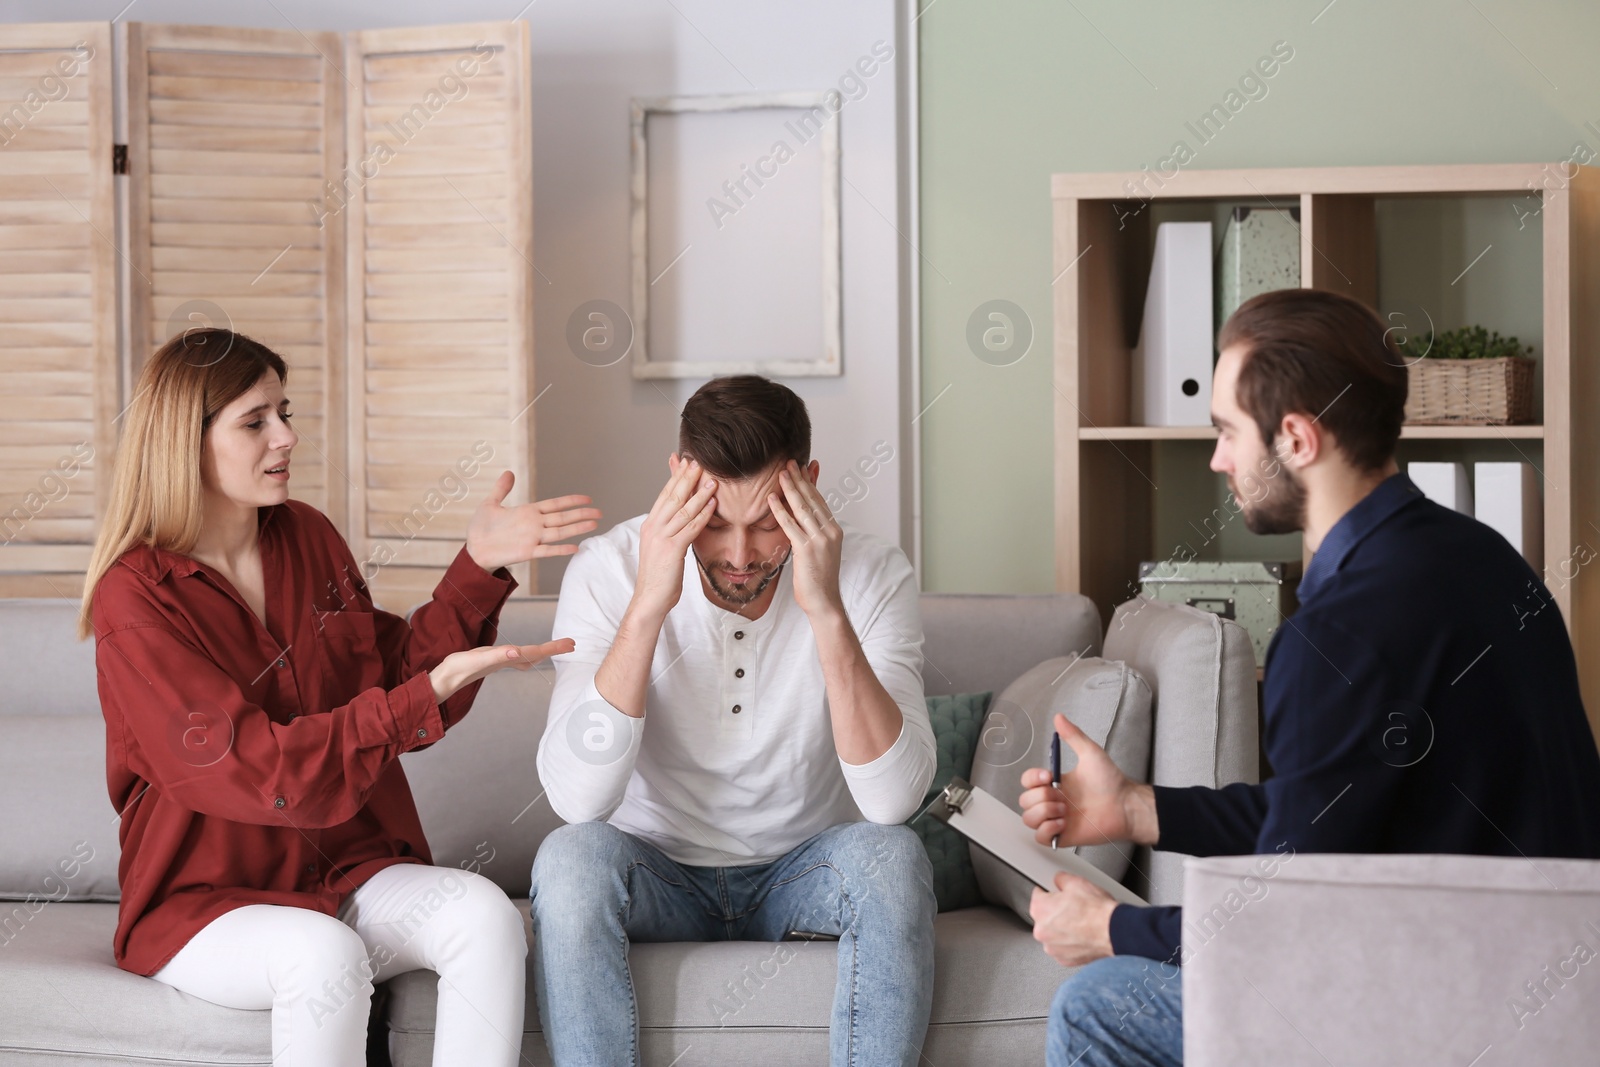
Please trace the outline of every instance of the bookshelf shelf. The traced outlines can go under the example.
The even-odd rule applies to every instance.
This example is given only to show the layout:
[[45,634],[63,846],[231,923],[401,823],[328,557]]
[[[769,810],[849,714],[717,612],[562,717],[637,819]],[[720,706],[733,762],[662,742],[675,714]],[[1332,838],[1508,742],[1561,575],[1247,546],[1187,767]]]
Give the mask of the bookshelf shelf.
[[1543,439],[1546,431],[1542,425],[1466,426],[1436,425],[1407,425],[1402,428],[1402,439],[1443,439],[1466,440],[1529,439]]
[[1600,572],[1562,579],[1571,564],[1600,550],[1600,169],[1555,163],[1186,171],[1164,181],[1147,172],[1052,175],[1054,311],[1056,586],[1091,596],[1105,616],[1136,587],[1139,561],[1160,558],[1156,535],[1159,496],[1169,512],[1174,499],[1193,498],[1205,470],[1203,443],[1215,438],[1210,426],[1150,427],[1130,425],[1131,350],[1137,339],[1155,229],[1151,216],[1241,202],[1300,209],[1301,285],[1346,293],[1379,310],[1380,216],[1397,202],[1508,200],[1538,239],[1539,307],[1518,303],[1523,315],[1542,327],[1536,395],[1542,400],[1541,424],[1513,426],[1407,425],[1401,457],[1469,459],[1503,455],[1537,464],[1543,473],[1546,581],[1572,633],[1590,717],[1600,735]]
[[[1405,425],[1402,430],[1402,439],[1490,440],[1505,439],[1543,439],[1545,434],[1543,425]],[[1080,440],[1210,440],[1216,437],[1216,430],[1210,426],[1153,427],[1149,426],[1079,426],[1078,433]]]

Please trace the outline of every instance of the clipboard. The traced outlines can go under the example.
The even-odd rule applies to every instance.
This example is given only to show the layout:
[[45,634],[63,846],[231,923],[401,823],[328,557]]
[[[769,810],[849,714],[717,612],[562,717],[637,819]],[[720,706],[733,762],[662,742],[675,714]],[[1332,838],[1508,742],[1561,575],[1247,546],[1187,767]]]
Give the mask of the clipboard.
[[1055,891],[1054,875],[1065,872],[1086,879],[1121,903],[1145,906],[1148,902],[1069,849],[1052,850],[1039,844],[1016,812],[996,797],[960,778],[954,778],[928,808],[927,813],[950,827],[1034,884],[1049,891]]

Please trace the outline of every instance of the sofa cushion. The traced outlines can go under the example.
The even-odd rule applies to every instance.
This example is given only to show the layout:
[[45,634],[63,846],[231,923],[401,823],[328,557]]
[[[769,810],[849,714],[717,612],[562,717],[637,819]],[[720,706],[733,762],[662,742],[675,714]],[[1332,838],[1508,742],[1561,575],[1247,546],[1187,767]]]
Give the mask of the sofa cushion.
[[[1138,671],[1123,663],[1095,657],[1055,658],[1041,663],[1012,683],[990,707],[970,781],[1020,812],[1021,772],[1029,767],[1048,767],[1054,717],[1059,712],[1103,748],[1126,776],[1145,781],[1151,758],[1152,692]],[[1009,908],[1028,922],[1033,883],[979,848],[972,851],[973,865],[985,901]],[[1120,881],[1129,869],[1132,846],[1121,842],[1075,848],[1077,854]],[[1075,766],[1076,756],[1062,745],[1062,772]]]
[[14,904],[0,905],[7,935],[0,947],[0,1060],[6,1063],[69,1062],[86,1067],[133,1063],[213,1065],[265,1065],[271,1062],[270,1012],[227,1009],[116,967],[111,949],[118,907],[112,903],[52,902],[18,925]]
[[61,598],[4,600],[0,613],[0,644],[11,662],[29,665],[0,686],[0,725],[5,737],[0,754],[0,900],[52,899],[117,900],[118,828],[106,788],[104,724],[99,705],[93,640],[77,640],[78,600]]
[[[401,757],[436,865],[467,868],[496,882],[513,900],[528,896],[533,860],[542,838],[562,823],[546,799],[536,771],[537,746],[545,727],[555,668],[547,662],[527,671],[502,670],[485,679],[466,718],[449,730],[445,741]],[[500,642],[530,644],[550,641],[556,597],[511,598],[502,609],[498,634]]]
[[926,701],[937,748],[936,773],[917,815],[908,822],[922,842],[932,866],[935,894],[939,912],[975,906],[982,902],[966,838],[947,825],[926,815],[926,808],[954,777],[970,778],[973,754],[991,693],[927,697]]
[[106,788],[105,724],[95,706],[92,715],[7,716],[3,723],[5,741],[0,746],[0,884],[0,900],[118,900],[119,825]]
[[[1154,703],[1154,732],[1149,782],[1157,785],[1218,787],[1235,782],[1258,781],[1258,698],[1253,647],[1248,632],[1237,623],[1199,609],[1140,596],[1117,607],[1106,635],[1105,654],[1135,667],[1150,685]],[[1183,856],[1142,847],[1136,850],[1129,885],[1155,904],[1174,905],[1181,903],[1183,885]]]
[[[525,672],[502,671],[486,679],[467,717],[449,730],[445,740],[423,751],[403,754],[401,758],[436,865],[468,868],[496,882],[511,898],[525,897],[530,889],[532,862],[542,839],[563,822],[550,806],[536,773],[535,760],[553,683],[553,669],[543,666]],[[524,644],[547,638],[515,638]]]
[[13,598],[4,600],[4,610],[0,612],[0,643],[10,663],[30,665],[28,670],[13,671],[0,691],[0,717],[53,715],[100,716],[93,640],[78,640],[75,631],[80,609],[78,600],[59,598]]
[[[682,1063],[814,1064],[827,1061],[827,1034],[835,981],[838,943],[736,942],[640,944],[631,947],[630,958],[646,1062],[668,1063],[692,1049]],[[935,992],[925,1059],[937,1064],[975,1062],[963,1049],[991,1063],[1036,1062],[1043,1053],[1045,1020],[1056,987],[1070,974],[1047,957],[1021,922],[999,909],[977,907],[942,913],[936,919]],[[396,1067],[424,1067],[429,1061],[436,1004],[437,975],[421,970],[391,980],[388,1013]],[[534,1001],[530,977],[522,1052],[527,1062],[549,1064]],[[526,920],[528,903],[518,902]]]
[[919,601],[924,633],[923,687],[927,694],[997,693],[1036,664],[1049,658],[1074,654],[1098,655],[1101,644],[1101,624],[1098,609],[1088,597],[1072,593],[1032,595],[946,594],[923,593]]

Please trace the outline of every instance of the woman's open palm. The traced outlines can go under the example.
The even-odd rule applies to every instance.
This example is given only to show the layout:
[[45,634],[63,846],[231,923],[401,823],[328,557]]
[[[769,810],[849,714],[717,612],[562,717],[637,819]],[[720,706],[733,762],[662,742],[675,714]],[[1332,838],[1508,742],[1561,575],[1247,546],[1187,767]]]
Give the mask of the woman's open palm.
[[575,642],[570,639],[558,639],[540,644],[526,645],[509,644],[478,647],[451,654],[429,673],[437,700],[443,701],[460,689],[500,670],[509,668],[524,671],[553,656],[575,651]]
[[473,560],[490,573],[502,567],[534,559],[574,554],[578,545],[557,543],[595,530],[602,514],[587,495],[570,495],[518,505],[506,506],[504,501],[514,484],[515,476],[510,470],[502,472],[486,498],[476,508],[468,525],[466,549]]

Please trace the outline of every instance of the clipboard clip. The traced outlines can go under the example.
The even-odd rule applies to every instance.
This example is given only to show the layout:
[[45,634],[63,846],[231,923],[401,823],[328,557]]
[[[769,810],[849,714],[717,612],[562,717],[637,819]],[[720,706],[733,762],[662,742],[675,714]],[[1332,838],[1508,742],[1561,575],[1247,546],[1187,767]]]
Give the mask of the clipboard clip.
[[948,823],[952,816],[963,811],[972,796],[972,785],[965,780],[957,777],[951,780],[944,789],[929,806],[926,813],[941,822]]

